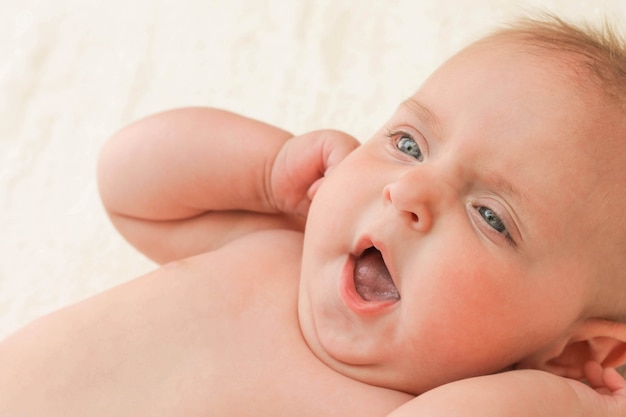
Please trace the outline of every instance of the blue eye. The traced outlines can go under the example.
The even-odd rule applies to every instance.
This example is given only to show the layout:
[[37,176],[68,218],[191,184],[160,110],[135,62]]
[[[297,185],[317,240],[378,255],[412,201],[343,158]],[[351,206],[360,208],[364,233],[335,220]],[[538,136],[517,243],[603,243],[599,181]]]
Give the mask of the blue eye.
[[498,215],[492,210],[486,207],[480,206],[482,207],[478,207],[478,212],[488,225],[499,233],[504,234],[508,234],[506,227]]
[[421,162],[423,159],[423,155],[419,146],[413,138],[405,134],[404,134],[398,138],[396,142],[396,147],[402,152],[416,159]]
[[482,223],[486,226],[478,225],[482,228],[488,229],[489,232],[493,231],[498,236],[513,248],[517,248],[517,243],[516,243],[504,222],[496,212],[488,207],[476,205],[474,208],[482,220]]

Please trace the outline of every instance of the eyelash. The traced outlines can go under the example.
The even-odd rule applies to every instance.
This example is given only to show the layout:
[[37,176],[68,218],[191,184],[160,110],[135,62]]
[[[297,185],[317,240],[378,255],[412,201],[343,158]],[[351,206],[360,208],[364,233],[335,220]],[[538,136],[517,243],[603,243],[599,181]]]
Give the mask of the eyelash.
[[[397,130],[398,131],[387,130],[386,136],[392,141],[394,147],[395,147],[400,151],[416,159],[417,161],[422,162],[424,157],[423,153],[420,146],[413,136],[409,133],[405,131]],[[414,142],[416,146],[419,153],[419,157],[411,155],[400,149],[399,143],[402,138],[407,138]]]
[[[488,207],[484,206],[473,206],[478,211],[479,215],[485,224],[492,230],[505,239],[506,243],[515,248],[517,246],[506,226],[498,214],[493,210]],[[487,211],[491,212],[493,217],[494,215],[498,223],[502,226],[503,230],[501,231],[492,226],[487,220],[485,214]]]

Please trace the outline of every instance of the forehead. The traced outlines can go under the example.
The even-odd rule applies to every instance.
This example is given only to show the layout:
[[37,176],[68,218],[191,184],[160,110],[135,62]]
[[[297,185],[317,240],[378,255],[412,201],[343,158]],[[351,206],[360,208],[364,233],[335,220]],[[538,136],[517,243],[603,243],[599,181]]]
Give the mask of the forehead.
[[[474,45],[455,56],[433,74],[404,107],[404,111],[415,116],[435,138],[433,146],[455,150],[467,158],[473,168],[469,173],[481,179],[501,178],[523,196],[517,209],[530,236],[570,238],[584,235],[583,229],[592,221],[588,215],[581,217],[586,199],[606,193],[602,187],[607,158],[617,159],[605,151],[610,147],[605,139],[615,133],[617,113],[594,87],[574,79],[558,58],[525,52],[513,45],[499,40]],[[421,106],[429,111],[416,110]]]
[[[490,40],[472,45],[454,56],[435,71],[416,94],[418,101],[434,98],[434,102],[452,106],[456,103],[460,105],[473,104],[465,110],[498,112],[492,116],[494,127],[501,121],[500,125],[516,126],[520,124],[534,123],[530,128],[539,124],[544,128],[554,121],[556,131],[566,131],[570,125],[556,123],[570,119],[579,121],[577,128],[585,128],[585,121],[577,118],[578,114],[592,112],[590,105],[597,104],[597,95],[591,87],[586,90],[574,79],[563,62],[556,57],[537,53],[533,54],[523,51],[519,45],[512,42]],[[446,113],[446,108],[441,108],[440,112]],[[504,119],[496,120],[496,116]]]

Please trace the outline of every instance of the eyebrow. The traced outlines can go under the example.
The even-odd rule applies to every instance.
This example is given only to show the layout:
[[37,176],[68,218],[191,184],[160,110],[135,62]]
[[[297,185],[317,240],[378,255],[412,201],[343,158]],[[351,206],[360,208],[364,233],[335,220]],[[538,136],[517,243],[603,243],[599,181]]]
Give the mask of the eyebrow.
[[433,132],[437,136],[439,140],[443,139],[443,132],[442,125],[440,121],[434,113],[423,104],[416,99],[411,97],[402,102],[401,106],[404,107],[412,113],[421,119]]
[[[411,97],[402,102],[401,106],[408,110],[423,121],[433,132],[441,142],[444,139],[443,128],[439,118],[427,107],[419,101],[413,97]],[[501,176],[490,174],[487,179],[490,185],[502,191],[518,201],[521,206],[525,206],[527,201],[524,195],[520,192],[518,188]]]
[[518,201],[519,205],[523,208],[526,206],[527,200],[524,194],[521,193],[518,188],[501,176],[497,176],[490,181],[494,186]]

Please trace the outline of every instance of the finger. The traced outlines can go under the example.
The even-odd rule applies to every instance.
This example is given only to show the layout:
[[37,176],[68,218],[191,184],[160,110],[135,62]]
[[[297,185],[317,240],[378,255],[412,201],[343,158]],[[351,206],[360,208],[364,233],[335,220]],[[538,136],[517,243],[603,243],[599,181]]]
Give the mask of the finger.
[[323,178],[319,178],[311,185],[307,192],[307,196],[309,200],[312,200],[320,186],[322,182]]
[[616,369],[612,368],[605,368],[602,373],[602,377],[605,385],[612,393],[619,392],[626,396],[626,382],[620,373]]
[[324,160],[324,172],[327,174],[341,161],[361,144],[353,137],[340,131],[329,130],[324,132],[323,156]]
[[590,386],[592,388],[596,390],[605,387],[605,384],[603,376],[603,370],[602,366],[598,363],[593,361],[589,361],[584,365],[583,370],[584,375]]

